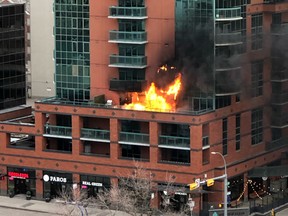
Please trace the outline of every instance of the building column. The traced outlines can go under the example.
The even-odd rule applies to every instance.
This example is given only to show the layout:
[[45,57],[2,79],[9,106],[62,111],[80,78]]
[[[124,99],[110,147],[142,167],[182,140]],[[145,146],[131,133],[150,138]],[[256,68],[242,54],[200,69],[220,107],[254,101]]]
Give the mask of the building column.
[[43,150],[45,150],[48,144],[46,138],[42,136],[35,136],[35,151],[37,154],[41,154]]
[[1,152],[5,152],[5,150],[10,143],[10,134],[8,133],[1,132],[0,135],[0,150]]
[[72,176],[73,174],[72,178],[73,180],[73,184],[79,184],[78,187],[82,187],[79,185],[81,184],[80,179],[80,175],[78,174],[73,173]]
[[80,139],[81,135],[81,128],[83,128],[83,121],[82,117],[81,117],[77,115],[72,115],[72,136],[73,138]]
[[[244,202],[248,202],[248,195],[249,197],[248,190],[248,184],[247,187],[245,191],[243,197],[244,195]],[[248,183],[248,174],[246,171],[243,176],[244,186],[243,190],[245,189],[245,185],[247,181]]]
[[43,134],[44,132],[44,126],[47,122],[46,114],[45,114],[41,112],[37,112],[36,110],[35,115],[35,127],[38,134]]
[[43,171],[41,170],[35,170],[36,174],[36,198],[38,199],[42,199],[43,197],[43,193],[44,189],[43,182],[42,177],[43,179]]
[[121,153],[120,150],[120,146],[118,142],[119,141],[119,137],[120,125],[118,119],[110,119],[110,157],[112,161],[117,160],[118,160],[119,157]]
[[81,128],[83,128],[83,118],[77,115],[72,115],[72,155],[78,156],[82,151],[83,153],[83,147],[82,143],[80,139],[81,135]]
[[155,164],[156,162],[157,164],[160,159],[160,151],[158,147],[159,131],[159,124],[156,122],[149,122],[149,135],[150,149],[149,147],[150,153],[150,163]]
[[191,172],[194,171],[194,172],[201,169],[201,166],[195,166],[196,164],[199,165],[199,161],[202,166],[202,125],[191,125],[190,128],[190,149],[191,147],[190,156],[190,162]]
[[7,167],[3,165],[2,166],[1,164],[0,169],[1,174],[6,175],[3,180],[0,180],[0,194],[3,195],[7,195],[7,187],[8,189],[7,181],[8,183],[7,178],[9,177],[5,174],[7,174]]

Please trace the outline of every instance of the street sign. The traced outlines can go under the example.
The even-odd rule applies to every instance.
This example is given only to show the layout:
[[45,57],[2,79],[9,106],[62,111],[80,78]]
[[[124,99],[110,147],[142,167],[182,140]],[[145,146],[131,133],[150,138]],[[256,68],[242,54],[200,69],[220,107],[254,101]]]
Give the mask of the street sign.
[[200,178],[196,178],[198,179],[195,179],[195,183],[197,184],[197,187],[200,187]]

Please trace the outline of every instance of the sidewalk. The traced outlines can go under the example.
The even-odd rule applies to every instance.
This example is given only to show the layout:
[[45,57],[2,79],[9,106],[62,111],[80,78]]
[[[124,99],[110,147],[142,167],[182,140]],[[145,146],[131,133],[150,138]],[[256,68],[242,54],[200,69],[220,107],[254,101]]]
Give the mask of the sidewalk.
[[[36,212],[43,213],[43,215],[48,214],[51,216],[64,215],[65,210],[72,207],[71,205],[67,207],[62,203],[56,202],[56,200],[53,200],[48,203],[44,201],[38,200],[26,200],[26,196],[24,195],[18,195],[10,199],[8,196],[0,196],[0,208],[7,208],[23,210]],[[112,215],[110,211],[108,210],[103,210],[88,206],[86,210],[88,214],[86,214],[84,209],[82,209],[83,211],[83,215],[96,216],[107,216]],[[119,216],[126,216],[128,215],[122,212],[118,212],[114,215]],[[75,207],[75,211],[73,211],[77,213],[74,215],[78,215],[80,216],[81,214],[80,210]]]
[[[24,210],[28,212],[30,211],[37,212],[39,212],[39,215],[44,215],[49,214],[51,216],[64,215],[65,207],[66,206],[61,203],[57,202],[54,200],[48,203],[44,201],[36,200],[26,200],[25,195],[18,195],[10,199],[8,196],[0,196],[0,208],[6,208]],[[112,215],[110,211],[106,210],[103,210],[91,207],[87,207],[87,212],[89,216],[108,216]],[[279,216],[288,216],[288,204],[286,208],[280,211],[277,211],[276,215]],[[126,216],[128,215],[122,212],[120,212],[114,215],[119,216]],[[81,212],[79,210],[79,214],[74,214],[80,216]],[[84,211],[83,215],[86,215]],[[22,215],[24,216],[27,214]]]

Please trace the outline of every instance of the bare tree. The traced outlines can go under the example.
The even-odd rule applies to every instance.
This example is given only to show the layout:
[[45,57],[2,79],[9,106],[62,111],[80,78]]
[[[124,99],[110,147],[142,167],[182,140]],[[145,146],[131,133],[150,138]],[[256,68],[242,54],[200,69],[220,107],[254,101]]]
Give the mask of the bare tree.
[[75,185],[73,185],[73,188],[61,191],[58,198],[62,201],[62,207],[63,215],[66,216],[71,216],[88,215],[86,208],[90,200],[87,195],[86,191],[81,190],[79,186]]
[[[99,207],[110,210],[112,215],[116,215],[118,210],[119,211],[125,212],[129,215],[135,216],[138,215],[152,215],[157,213],[153,211],[150,205],[151,198],[151,194],[157,192],[157,188],[152,186],[156,184],[153,181],[153,177],[151,172],[141,166],[136,162],[134,162],[135,166],[133,173],[125,178],[121,177],[117,178],[119,179],[118,185],[113,185],[110,190],[107,190],[102,193],[98,194],[96,203]],[[163,209],[156,212],[159,214],[168,216],[179,215],[184,215],[187,209],[186,206],[179,212],[173,212],[173,204],[169,201],[174,198],[175,193],[175,189],[173,186],[175,181],[172,176],[167,174],[166,180],[167,182],[165,189],[164,187],[165,192],[162,197],[162,204]],[[178,190],[179,193],[179,187]]]

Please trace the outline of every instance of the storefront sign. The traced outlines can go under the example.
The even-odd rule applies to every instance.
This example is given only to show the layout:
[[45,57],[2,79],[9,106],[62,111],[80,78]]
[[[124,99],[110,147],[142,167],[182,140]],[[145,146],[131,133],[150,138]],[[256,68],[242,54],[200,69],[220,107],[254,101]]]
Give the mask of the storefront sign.
[[29,178],[29,174],[28,173],[24,173],[14,172],[10,171],[9,173],[8,171],[8,176],[14,178],[25,179]]
[[86,181],[82,181],[82,185],[92,186],[101,187],[104,185],[102,183],[92,182]]
[[66,183],[67,181],[68,180],[64,177],[52,176],[50,176],[46,174],[43,176],[43,180],[46,182],[50,181],[53,182],[59,182]]

